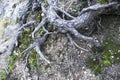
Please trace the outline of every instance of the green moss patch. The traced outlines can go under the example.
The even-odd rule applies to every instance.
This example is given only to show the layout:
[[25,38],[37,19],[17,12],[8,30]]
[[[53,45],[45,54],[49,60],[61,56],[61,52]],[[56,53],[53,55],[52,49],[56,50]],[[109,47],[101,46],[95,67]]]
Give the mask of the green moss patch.
[[94,53],[93,53],[90,55],[89,56],[86,61],[87,66],[93,70],[95,74],[97,74],[101,73],[104,68],[104,67],[111,66],[113,64],[115,64],[120,63],[120,44],[115,43],[114,39],[109,38],[107,39],[102,43],[105,48],[103,52],[101,53],[98,52]]

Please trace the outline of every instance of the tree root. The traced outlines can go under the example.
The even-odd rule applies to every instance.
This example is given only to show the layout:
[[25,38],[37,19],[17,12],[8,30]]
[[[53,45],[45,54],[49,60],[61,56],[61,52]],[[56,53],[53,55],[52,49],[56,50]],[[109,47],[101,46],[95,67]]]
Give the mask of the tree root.
[[[46,15],[45,16],[42,20],[37,27],[35,27],[34,31],[32,33],[32,38],[34,39],[36,37],[35,35],[46,23],[50,25],[52,24],[53,25],[57,28],[58,32],[62,33],[67,34],[68,37],[71,43],[83,50],[85,51],[89,51],[77,45],[73,40],[71,36],[71,33],[74,36],[79,40],[87,41],[88,42],[92,43],[96,46],[100,46],[100,43],[95,38],[86,36],[78,32],[78,30],[93,21],[98,17],[103,14],[113,14],[120,15],[120,3],[115,2],[104,5],[100,4],[92,5],[94,6],[89,6],[88,8],[84,8],[80,13],[78,17],[71,16],[70,14],[63,10],[59,8],[58,8],[56,0],[47,0],[47,5],[49,6],[45,7],[43,6],[43,2],[39,0],[36,2],[33,0],[29,0],[29,1],[24,12],[23,13],[20,18],[16,36],[15,37],[14,35],[15,39],[11,45],[11,48],[9,50],[9,56],[11,55],[12,51],[13,51],[18,38],[22,32],[22,29],[28,27],[32,25],[35,25],[35,21],[33,21],[27,22],[27,15],[28,15],[30,11],[34,11],[34,9],[41,7],[42,10],[40,10],[44,12],[42,13]],[[35,49],[35,51],[39,54],[41,58],[49,64],[52,63],[48,60],[47,60],[41,51],[41,46],[45,41],[47,38],[52,32],[48,32],[50,31],[44,28],[46,30],[44,35],[41,37],[37,39],[26,49],[22,52],[23,56],[26,51],[30,51],[31,49]],[[66,20],[61,18],[57,11],[59,11],[66,15],[68,17],[72,19],[73,20]],[[38,6],[32,5],[36,3],[40,6]],[[112,12],[113,11],[115,12]]]

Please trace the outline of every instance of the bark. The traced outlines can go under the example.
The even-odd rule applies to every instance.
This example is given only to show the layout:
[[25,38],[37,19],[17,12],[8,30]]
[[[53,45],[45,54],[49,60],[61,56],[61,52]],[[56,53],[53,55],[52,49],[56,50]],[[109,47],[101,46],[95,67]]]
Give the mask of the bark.
[[[22,52],[23,55],[25,55],[27,51],[31,51],[33,49],[38,53],[41,58],[49,64],[53,64],[53,62],[49,61],[44,55],[41,50],[42,46],[42,45],[47,39],[49,35],[61,33],[65,34],[71,43],[72,44],[81,49],[88,52],[89,50],[84,49],[77,45],[73,39],[73,37],[75,37],[79,40],[82,40],[91,43],[97,47],[101,46],[98,40],[95,38],[91,36],[87,36],[80,33],[79,30],[92,22],[93,22],[102,15],[120,15],[120,3],[118,2],[111,2],[111,0],[109,4],[97,4],[90,6],[90,5],[86,8],[85,8],[81,11],[80,11],[78,16],[73,16],[66,11],[58,7],[58,3],[57,0],[46,0],[46,3],[44,1],[38,0],[29,0],[25,8],[24,8],[23,12],[18,21],[19,24],[18,25],[15,30],[16,30],[15,33],[14,39],[11,44],[7,52],[8,52],[8,56],[9,58],[15,47],[18,46],[18,39],[21,34],[23,29],[25,28],[29,28],[30,26],[34,26],[36,25],[36,21],[27,21],[28,17],[28,16],[32,11],[33,13],[36,11],[42,11],[42,14],[46,15],[42,18],[41,22],[36,26],[34,30],[31,34],[33,39],[35,39],[33,43],[31,43],[29,47]],[[43,28],[45,33],[41,36],[38,39],[36,36],[37,32]],[[49,29],[50,28],[48,27],[53,27],[51,26],[47,26],[48,28],[44,27],[46,24],[49,25],[53,25],[55,26],[57,30],[51,32]],[[66,15],[67,19],[63,18],[58,12],[62,13],[62,14]],[[6,71],[9,75],[8,66],[7,64]],[[44,5],[44,2],[46,5],[47,2],[47,6]],[[26,64],[28,63],[27,61]],[[9,59],[8,60],[9,62]]]

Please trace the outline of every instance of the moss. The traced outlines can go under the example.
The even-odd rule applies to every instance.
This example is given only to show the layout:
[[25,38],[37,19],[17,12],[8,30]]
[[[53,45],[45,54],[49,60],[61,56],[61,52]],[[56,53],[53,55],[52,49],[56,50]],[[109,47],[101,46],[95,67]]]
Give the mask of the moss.
[[16,25],[19,21],[19,18],[17,16],[15,23]]
[[5,28],[11,23],[10,19],[3,19],[1,16],[0,18],[1,19],[0,24],[3,25],[1,26]]
[[[29,51],[31,52],[26,52],[24,56],[21,56],[24,54],[21,54],[24,50],[30,46],[30,43],[31,45],[34,41],[34,39],[32,39],[31,34],[36,26],[34,26],[30,28],[26,28],[25,30],[22,30],[22,34],[21,35],[18,39],[18,44],[17,48],[16,46],[14,50],[18,53],[18,57],[17,55],[18,59],[17,60],[21,59],[19,60],[25,60],[28,53],[29,55],[30,53],[27,66],[31,72],[32,71],[33,71],[37,69],[39,73],[40,71],[41,73],[41,68],[39,63],[37,62],[40,61],[40,56],[33,50]],[[34,17],[37,23],[39,23],[40,23],[42,19],[41,12],[36,11],[34,12],[35,16]],[[42,36],[44,33],[45,32],[43,28],[41,29],[37,32],[35,36],[38,37]],[[28,21],[32,19],[31,18],[32,12],[29,16],[28,14]],[[18,21],[17,19],[16,24]],[[37,25],[39,24],[35,24]]]
[[102,72],[103,68],[103,65],[101,61],[101,55],[97,53],[96,53],[89,55],[89,56],[86,60],[86,66],[90,68],[96,75]]
[[109,60],[110,63],[113,64],[111,63],[116,63],[120,62],[120,58],[119,60],[120,56],[120,51],[119,53],[120,48],[120,44],[116,44],[115,45],[114,40],[110,39],[111,40],[106,40],[108,41],[104,43],[104,46],[106,46],[106,48],[104,52],[102,53],[104,61],[105,60]]
[[37,67],[37,60],[39,55],[34,51],[32,49],[32,53],[29,58],[29,64],[35,67],[36,65]]
[[8,19],[4,19],[0,17],[1,21],[0,22],[0,33],[3,34],[5,30],[6,27],[10,24],[10,20]]
[[1,76],[1,80],[5,80],[7,76],[6,77],[6,72],[4,68],[2,71],[1,69],[1,71],[0,74],[1,72],[0,78]]
[[[29,51],[31,52],[26,52],[24,56],[20,56],[23,54],[21,54],[24,50],[30,46],[30,43],[31,45],[34,41],[31,36],[32,31],[33,33],[34,28],[29,28],[31,29],[27,29],[22,31],[22,35],[19,37],[18,42],[19,43],[17,47],[16,46],[15,50],[19,55],[18,54],[18,59],[16,60],[22,59],[20,60],[25,60],[28,53],[29,54],[30,54],[28,61],[28,63],[27,67],[28,67],[30,71],[33,71],[37,69],[40,73],[41,71],[41,69],[39,64],[38,63],[38,62],[40,58],[40,56],[33,50]],[[41,30],[39,30],[37,37],[39,34],[39,36],[43,35],[44,32],[42,28]]]
[[32,71],[36,68],[40,69],[39,68],[38,65],[39,67],[37,60],[38,62],[39,57],[40,58],[38,54],[33,50],[30,51],[32,52],[26,52],[24,56],[20,56],[23,54],[21,54],[25,49],[29,47],[29,45],[33,43],[34,40],[32,39],[31,34],[34,29],[32,28],[28,29],[26,30],[28,31],[23,30],[22,32],[22,36],[19,37],[18,42],[19,43],[18,47],[15,48],[15,50],[19,55],[18,54],[18,59],[16,60],[22,59],[20,60],[25,60],[28,53],[29,54],[30,54],[28,61],[28,63],[27,67],[28,67],[30,71]]
[[98,3],[104,4],[108,4],[108,0],[98,0]]
[[12,70],[16,67],[15,66],[14,64],[17,58],[17,56],[13,54],[10,56],[10,58],[8,68],[8,69],[11,74]]
[[8,21],[4,21],[4,25],[2,26],[6,27],[11,23]]
[[[86,58],[86,65],[93,70],[95,68],[92,66],[96,66],[97,67],[98,65],[99,64],[95,64],[96,62],[97,61],[98,61],[100,66],[98,68],[98,69],[102,71],[98,72],[97,70],[94,70],[94,72],[99,74],[100,73],[101,73],[104,68],[115,64],[119,64],[120,62],[120,42],[119,44],[120,40],[120,36],[119,25],[119,20],[117,19],[116,23],[114,25],[110,25],[107,27],[103,29],[103,33],[105,37],[104,40],[105,41],[101,41],[101,45],[105,46],[104,47],[104,51],[102,52],[97,52],[99,51],[93,52],[91,52],[91,56],[90,54],[87,60]],[[94,58],[96,59],[94,62]],[[114,19],[113,21],[115,21]],[[118,24],[117,22],[118,20]]]
[[43,6],[46,8],[48,7],[48,5],[46,1],[44,0]]
[[88,58],[87,60],[86,58],[86,63],[88,67],[92,69],[95,73],[96,75],[102,72],[103,68],[109,66],[113,65],[111,64],[116,64],[120,63],[120,44],[115,44],[115,41],[111,38],[107,38],[107,40],[106,40],[101,44],[106,47],[105,48],[105,49],[102,53],[96,52],[97,53],[92,53]]
[[6,62],[9,63],[7,67],[8,67],[7,70],[9,73],[10,74],[7,74],[5,69],[2,69],[0,73],[1,74],[0,77],[1,75],[0,80],[6,80],[6,78],[8,78],[12,73],[15,68],[14,62],[15,64],[17,57],[17,55],[12,54],[9,59],[9,62],[7,62],[8,60],[6,58]]
[[29,30],[28,28],[26,32],[25,30],[22,31],[22,35],[19,37],[18,42],[19,43],[17,47],[16,46],[16,50],[19,54],[20,53],[26,49],[28,47],[29,47],[30,44],[32,44],[33,40],[31,36],[31,32],[34,30],[31,28]]

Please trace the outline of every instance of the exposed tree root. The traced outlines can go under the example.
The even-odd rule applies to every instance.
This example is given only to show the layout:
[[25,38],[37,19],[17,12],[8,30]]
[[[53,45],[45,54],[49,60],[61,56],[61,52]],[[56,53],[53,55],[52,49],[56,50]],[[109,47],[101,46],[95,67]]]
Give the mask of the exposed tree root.
[[[50,25],[52,24],[53,25],[57,28],[58,32],[62,33],[67,34],[67,36],[71,43],[76,46],[83,50],[87,51],[89,51],[77,45],[73,40],[71,36],[71,34],[79,40],[81,40],[89,42],[95,45],[96,46],[100,46],[100,45],[97,39],[94,39],[96,38],[86,36],[78,32],[78,30],[89,24],[89,23],[93,21],[98,17],[103,14],[113,14],[120,15],[120,3],[116,2],[110,3],[105,5],[99,4],[98,4],[91,6],[87,7],[89,8],[84,8],[80,13],[78,17],[71,16],[70,14],[63,10],[59,8],[58,8],[57,4],[57,0],[46,0],[47,2],[47,7],[44,7],[43,2],[40,0],[29,0],[28,4],[27,4],[23,13],[20,18],[18,27],[17,28],[16,35],[14,36],[14,40],[12,44],[11,43],[11,47],[8,52],[9,52],[9,55],[7,56],[10,56],[12,52],[13,51],[18,38],[22,32],[22,28],[23,29],[32,25],[34,25],[37,23],[34,21],[27,22],[28,15],[30,11],[33,11],[42,9],[43,14],[45,14],[44,18],[42,20],[34,30],[32,33],[32,38],[36,38],[35,34],[43,27],[46,23]],[[41,51],[41,46],[45,41],[47,39],[48,35],[52,34],[52,32],[48,32],[50,31],[44,28],[45,32],[45,34],[41,37],[35,40],[27,49],[23,51],[23,54],[27,52],[25,51],[30,51],[31,49],[35,49],[35,50],[40,56],[43,60],[50,64],[50,61],[46,59],[42,52]],[[66,20],[62,18],[61,17],[57,12],[59,11],[67,16],[71,20]],[[30,57],[27,57],[26,61],[28,61],[28,58]]]

